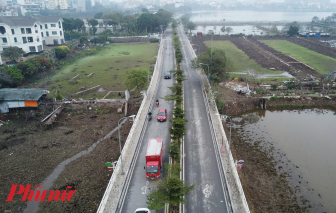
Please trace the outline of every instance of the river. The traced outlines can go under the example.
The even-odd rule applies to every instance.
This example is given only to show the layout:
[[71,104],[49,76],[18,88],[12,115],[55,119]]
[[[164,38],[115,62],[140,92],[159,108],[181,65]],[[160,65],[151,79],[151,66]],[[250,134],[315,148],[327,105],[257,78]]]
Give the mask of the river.
[[229,22],[252,21],[278,21],[291,22],[295,21],[302,22],[310,22],[315,15],[320,18],[324,18],[332,15],[332,12],[308,12],[296,11],[298,12],[291,11],[285,12],[287,11],[251,11],[241,10],[243,11],[235,10],[224,10],[222,11],[194,11],[190,13],[191,17],[190,20],[195,22],[204,21],[221,21],[224,19]]
[[335,134],[336,130],[336,113],[329,110],[312,109],[308,110],[280,111],[261,110],[249,112],[233,119],[234,126],[243,137],[252,143],[259,141],[264,150],[268,150],[273,157],[278,161],[277,167],[282,167],[281,171],[286,172],[291,175],[287,179],[293,188],[297,189],[297,196],[303,196],[309,200],[313,207],[309,212],[336,212],[336,205],[335,201],[336,193],[336,138]]

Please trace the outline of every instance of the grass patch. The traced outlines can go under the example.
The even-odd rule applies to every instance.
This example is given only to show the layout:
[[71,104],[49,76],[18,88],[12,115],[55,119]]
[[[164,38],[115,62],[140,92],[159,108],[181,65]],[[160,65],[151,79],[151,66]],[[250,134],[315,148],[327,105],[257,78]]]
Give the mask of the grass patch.
[[258,40],[261,42],[276,50],[285,54],[289,54],[293,57],[307,64],[317,70],[318,72],[323,73],[329,73],[335,69],[336,65],[336,59],[324,55],[310,50],[306,48],[284,40]]
[[[67,98],[73,97],[90,98],[101,98],[106,95],[109,90],[118,90],[122,91],[127,89],[124,83],[126,71],[135,68],[142,68],[147,70],[149,65],[155,63],[154,57],[157,53],[156,52],[157,44],[134,44],[130,45],[126,44],[121,44],[119,45],[109,45],[98,53],[96,55],[85,57],[68,66],[58,71],[50,78],[51,84],[47,85],[52,95],[58,87],[60,90],[62,95]],[[98,90],[99,88],[74,96],[73,94],[80,91],[81,88],[85,86],[87,89],[99,85],[105,90]],[[69,80],[80,73],[80,75],[75,79],[77,83],[73,82],[69,82]],[[87,77],[90,73],[95,73],[88,77]]]
[[[275,71],[267,69],[262,67],[258,64],[252,59],[250,59],[248,55],[238,48],[232,43],[229,41],[213,41],[213,47],[220,48],[218,49],[222,49],[225,51],[226,55],[234,64],[235,68],[235,72],[242,72],[247,70],[248,68],[260,71],[264,74],[279,74],[283,72],[281,71]],[[209,47],[211,47],[211,41],[205,41],[204,43]]]

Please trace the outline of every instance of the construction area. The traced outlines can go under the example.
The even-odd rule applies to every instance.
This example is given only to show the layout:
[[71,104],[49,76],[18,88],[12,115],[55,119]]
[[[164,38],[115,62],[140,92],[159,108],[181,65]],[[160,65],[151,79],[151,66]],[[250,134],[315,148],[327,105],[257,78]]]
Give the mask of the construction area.
[[[2,125],[0,131],[0,146],[1,160],[0,167],[1,171],[0,178],[1,200],[6,200],[12,184],[33,185],[41,184],[46,177],[51,174],[58,164],[87,149],[117,127],[119,119],[125,116],[125,102],[121,101],[116,103],[108,102],[104,103],[89,101],[85,103],[65,103],[58,105],[46,102],[36,110],[25,108],[14,110],[9,113],[1,115]],[[113,162],[117,160],[120,154],[118,131],[116,130],[106,139],[101,141],[91,152],[68,164],[54,184],[51,189],[60,190],[70,185],[78,192],[85,192],[85,194],[76,193],[74,202],[67,202],[66,209],[73,213],[76,208],[76,212],[90,212],[96,210],[112,172],[105,166],[106,162]],[[27,202],[22,202],[19,196],[12,202],[1,202],[0,211],[22,212],[26,208]],[[120,128],[121,143],[124,143],[132,124],[127,118]],[[127,115],[136,115],[140,104],[137,100],[127,104]],[[55,210],[55,206],[50,206],[50,202],[40,207],[40,212],[64,212],[64,208]]]

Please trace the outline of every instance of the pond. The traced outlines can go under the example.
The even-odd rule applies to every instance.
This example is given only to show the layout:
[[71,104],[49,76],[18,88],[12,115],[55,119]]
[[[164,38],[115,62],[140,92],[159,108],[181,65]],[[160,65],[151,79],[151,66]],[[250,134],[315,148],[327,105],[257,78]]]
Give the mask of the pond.
[[330,110],[323,109],[307,109],[305,110],[291,110],[276,111],[262,110],[252,111],[236,117],[232,119],[234,127],[242,137],[252,143],[259,141],[262,149],[269,151],[269,155],[272,155],[277,162],[277,168],[281,167],[282,172],[286,172],[291,175],[287,178],[292,187],[301,190],[296,190],[298,197],[303,196],[311,202],[312,206],[311,212],[336,212],[336,202],[335,204],[336,190],[336,113]]

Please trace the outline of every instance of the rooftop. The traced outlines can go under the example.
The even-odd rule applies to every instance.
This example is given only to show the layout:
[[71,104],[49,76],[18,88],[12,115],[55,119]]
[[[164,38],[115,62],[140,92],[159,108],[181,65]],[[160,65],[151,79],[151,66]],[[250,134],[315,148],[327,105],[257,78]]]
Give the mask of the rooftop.
[[0,17],[0,24],[3,23],[7,25],[12,27],[19,26],[33,26],[36,21],[43,23],[50,22],[57,22],[61,19],[60,17],[50,16],[44,16],[34,17],[30,18],[22,16],[2,16],[4,17]]
[[17,101],[32,100],[36,100],[36,101],[40,99],[42,95],[49,93],[49,91],[45,89],[35,88],[24,89],[18,88],[2,88],[4,89],[0,89],[0,101]]

